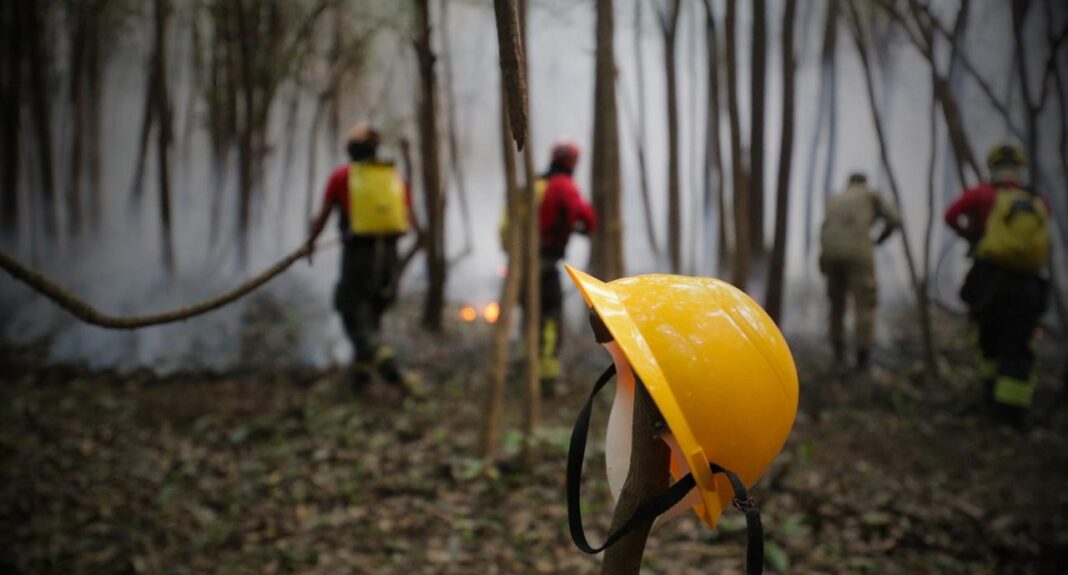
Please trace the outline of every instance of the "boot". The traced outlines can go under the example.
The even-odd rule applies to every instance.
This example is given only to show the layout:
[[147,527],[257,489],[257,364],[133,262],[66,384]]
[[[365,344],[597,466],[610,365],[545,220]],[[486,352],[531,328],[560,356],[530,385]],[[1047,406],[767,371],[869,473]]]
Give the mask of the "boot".
[[833,347],[834,359],[835,363],[840,365],[845,362],[845,343],[840,341],[832,342]]
[[373,365],[365,362],[358,362],[351,365],[349,376],[349,387],[353,394],[359,394],[373,381],[374,375]]
[[856,353],[856,367],[858,371],[867,371],[870,367],[870,351],[867,349],[858,349]]

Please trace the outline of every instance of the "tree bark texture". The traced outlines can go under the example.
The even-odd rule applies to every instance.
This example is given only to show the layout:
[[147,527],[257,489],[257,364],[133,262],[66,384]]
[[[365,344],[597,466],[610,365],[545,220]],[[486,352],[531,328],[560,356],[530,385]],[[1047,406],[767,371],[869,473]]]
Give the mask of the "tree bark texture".
[[501,88],[501,130],[505,172],[505,197],[508,222],[507,233],[503,238],[507,259],[507,267],[499,298],[500,313],[495,325],[488,372],[489,388],[486,398],[486,410],[482,438],[482,455],[487,460],[493,460],[497,452],[500,421],[504,406],[504,395],[508,365],[508,345],[513,312],[518,301],[519,291],[523,275],[522,254],[523,239],[521,235],[524,227],[520,224],[525,210],[520,209],[522,201],[518,184],[515,150],[507,113],[503,82]]
[[783,21],[782,59],[783,65],[783,91],[782,96],[783,122],[777,183],[774,239],[768,275],[765,305],[768,313],[777,324],[782,325],[786,241],[789,212],[789,196],[793,149],[795,103],[794,99],[796,62],[795,57],[795,25],[797,0],[786,0]]
[[750,249],[748,182],[743,156],[737,87],[737,0],[727,0],[725,25],[726,43],[727,96],[731,154],[732,183],[733,191],[733,209],[735,234],[734,251],[732,262],[731,282],[740,289],[745,289],[749,275]]
[[500,65],[505,86],[506,98],[512,134],[517,146],[521,150],[527,140],[528,111],[526,78],[523,72],[526,66],[525,61],[524,47],[520,33],[519,11],[515,0],[494,0],[494,4],[498,41]]
[[[662,416],[642,384],[636,382],[632,430],[632,448],[628,473],[614,512],[610,532],[620,529],[642,502],[667,488],[669,484],[670,450],[658,434],[662,421]],[[652,526],[651,522],[644,526],[637,528],[622,538],[606,551],[601,571],[601,575],[639,575],[647,539]]]
[[751,87],[750,95],[751,103],[749,183],[749,228],[752,259],[759,263],[764,260],[766,252],[764,236],[764,153],[765,129],[767,49],[767,17],[766,0],[753,0]]
[[[523,447],[520,456],[523,469],[530,471],[535,463],[532,441],[540,416],[541,391],[539,355],[540,343],[540,259],[539,254],[540,240],[535,182],[536,177],[532,150],[529,144],[532,137],[530,129],[526,129],[524,143],[520,146],[524,166],[525,192],[524,234],[525,238],[524,255],[525,306],[524,315],[525,346],[527,359],[525,408],[523,418]],[[526,53],[528,12],[526,0],[520,0],[519,9],[520,43],[520,53]],[[524,60],[521,70],[524,86],[529,86],[529,74],[528,63]],[[526,118],[531,118],[529,100],[524,100]]]
[[420,143],[427,218],[427,237],[425,254],[428,271],[428,285],[422,319],[423,326],[433,332],[440,332],[442,325],[446,274],[444,220],[444,199],[441,190],[441,174],[438,144],[437,93],[435,70],[435,56],[432,50],[432,44],[429,0],[416,0],[416,44],[421,90],[419,105]]
[[614,53],[613,0],[597,0],[594,108],[591,184],[593,206],[598,216],[600,226],[591,234],[590,272],[606,281],[621,277],[624,272],[620,194],[619,142],[616,90],[616,69]]

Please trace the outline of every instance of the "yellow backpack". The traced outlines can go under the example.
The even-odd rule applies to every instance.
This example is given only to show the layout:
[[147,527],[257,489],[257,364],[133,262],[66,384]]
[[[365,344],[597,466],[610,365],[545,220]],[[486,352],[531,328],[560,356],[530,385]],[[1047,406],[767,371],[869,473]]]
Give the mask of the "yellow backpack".
[[998,187],[994,204],[987,220],[985,232],[977,247],[978,257],[1009,269],[1024,272],[1037,272],[1046,264],[1050,247],[1049,214],[1047,207],[1038,195],[1017,187]]
[[[504,207],[498,230],[500,244],[503,249],[507,250],[507,240],[510,229],[509,214],[507,203]],[[547,181],[543,178],[537,178],[535,181],[535,190],[537,209],[540,209],[547,187]],[[527,193],[525,185],[520,185],[519,188],[520,199],[523,200],[523,195]]]
[[393,165],[386,163],[369,163],[360,162],[349,165],[349,217],[351,232],[356,235],[386,235],[403,234],[407,232],[410,224],[409,213],[404,185],[397,175]]

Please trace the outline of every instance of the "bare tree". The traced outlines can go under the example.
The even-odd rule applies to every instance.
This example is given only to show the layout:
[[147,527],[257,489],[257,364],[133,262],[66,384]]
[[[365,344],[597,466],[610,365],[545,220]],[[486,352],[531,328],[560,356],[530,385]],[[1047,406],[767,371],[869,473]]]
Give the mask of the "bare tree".
[[441,330],[444,305],[444,291],[446,279],[445,239],[444,228],[444,199],[441,190],[441,174],[438,143],[437,94],[435,66],[435,56],[432,50],[432,44],[429,0],[416,0],[416,47],[421,88],[418,109],[421,158],[427,217],[427,234],[425,250],[428,272],[428,286],[424,306],[422,324],[430,331],[437,332]]
[[[706,115],[706,136],[704,166],[704,183],[705,195],[703,204],[705,239],[705,244],[709,246],[712,242],[711,231],[713,227],[713,202],[716,202],[716,210],[719,220],[715,227],[717,235],[717,248],[716,261],[721,273],[727,264],[729,249],[729,216],[726,210],[720,125],[721,105],[720,75],[718,34],[711,0],[703,0],[705,10],[707,77],[707,89],[708,105]],[[708,269],[712,269],[711,265],[712,253],[707,251]]]
[[748,187],[748,178],[743,158],[737,89],[737,41],[736,37],[737,17],[737,0],[727,0],[725,25],[726,43],[727,97],[731,153],[731,163],[733,194],[733,207],[735,239],[731,279],[734,285],[744,290],[749,276],[750,248]]
[[837,76],[836,63],[836,54],[838,30],[838,0],[827,0],[827,10],[824,22],[824,30],[820,61],[820,85],[814,130],[808,149],[808,156],[804,192],[804,237],[803,241],[805,261],[809,258],[812,236],[812,226],[815,216],[814,208],[817,185],[816,180],[819,146],[823,134],[828,131],[828,141],[825,174],[826,185],[823,186],[823,197],[829,194],[835,151],[834,146],[836,123],[832,118],[836,113],[835,108]]
[[613,0],[597,0],[595,89],[594,94],[594,115],[591,182],[592,200],[601,224],[591,237],[590,269],[592,273],[607,280],[621,277],[624,272],[622,245],[622,225],[621,216],[618,118],[616,92],[616,71],[613,42],[614,37]]
[[523,227],[520,223],[523,211],[520,207],[524,200],[518,188],[516,159],[502,84],[501,99],[501,132],[505,171],[506,208],[509,225],[504,238],[507,257],[507,271],[501,287],[501,294],[499,299],[500,313],[495,325],[488,372],[489,388],[486,398],[486,407],[482,438],[482,455],[487,460],[492,460],[496,454],[499,424],[503,410],[505,384],[508,362],[508,342],[513,311],[517,305],[523,268],[521,264],[523,243],[521,235]]
[[0,183],[3,187],[2,202],[2,225],[6,233],[17,234],[19,219],[19,152],[22,139],[21,119],[22,103],[23,41],[21,33],[25,18],[24,14],[25,6],[22,2],[7,2],[0,5],[0,32],[2,32],[3,64],[0,68],[0,130],[0,168],[2,172]]
[[452,53],[449,40],[450,36],[448,28],[448,5],[451,0],[440,0],[441,38],[441,48],[443,56],[443,80],[446,104],[448,151],[450,170],[455,181],[463,229],[463,247],[459,256],[461,258],[471,254],[474,249],[472,223],[469,206],[466,182],[460,150],[458,132],[459,128],[456,110],[457,99],[455,93],[452,66]]
[[668,0],[668,6],[658,14],[664,42],[664,50],[667,98],[668,146],[668,216],[667,221],[668,249],[671,272],[676,273],[681,272],[681,220],[679,158],[678,97],[676,61],[676,40],[681,0]]
[[643,45],[643,17],[642,7],[648,0],[635,0],[635,12],[634,55],[636,68],[637,90],[637,128],[636,149],[639,172],[639,180],[643,211],[648,243],[654,255],[659,255],[659,248],[655,228],[649,183],[646,151],[646,105]]
[[169,10],[168,0],[154,0],[154,30],[155,42],[152,77],[155,84],[154,94],[155,98],[156,117],[158,121],[157,157],[159,177],[161,240],[164,267],[167,272],[173,272],[175,267],[172,226],[169,164],[172,117],[169,102],[166,67],[167,63],[167,21]]
[[50,89],[47,75],[50,67],[46,39],[51,37],[47,16],[48,2],[33,2],[24,6],[26,20],[23,24],[27,48],[29,80],[31,118],[34,124],[34,130],[37,147],[37,159],[41,181],[42,219],[46,238],[54,238],[57,229],[54,173],[53,165],[52,125],[50,113],[51,105]]
[[[902,204],[901,195],[896,176],[889,157],[889,150],[882,119],[879,110],[874,80],[868,52],[869,44],[856,5],[856,0],[849,0],[847,13],[851,33],[862,64],[868,96],[870,109],[878,140],[881,160],[888,177],[895,202],[899,208]],[[902,225],[900,233],[910,279],[920,312],[921,329],[924,345],[925,362],[928,374],[936,375],[936,367],[929,304],[924,278],[919,275],[910,244],[907,226]]]
[[793,147],[795,102],[794,101],[795,77],[795,34],[796,0],[786,0],[783,22],[782,58],[783,66],[783,91],[782,95],[783,123],[777,185],[774,241],[769,268],[765,306],[770,316],[781,325],[785,258],[785,248],[789,210],[789,194]]
[[751,103],[749,184],[748,188],[749,202],[749,224],[751,256],[758,264],[763,262],[766,252],[764,236],[764,150],[765,128],[767,47],[766,0],[753,0],[751,83],[750,99]]

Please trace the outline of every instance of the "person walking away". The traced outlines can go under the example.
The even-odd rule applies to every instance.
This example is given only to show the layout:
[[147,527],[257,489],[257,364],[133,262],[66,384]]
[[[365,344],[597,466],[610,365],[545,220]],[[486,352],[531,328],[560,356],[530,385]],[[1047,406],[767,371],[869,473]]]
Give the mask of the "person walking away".
[[[545,395],[554,395],[561,370],[559,355],[562,341],[563,293],[559,264],[566,254],[566,250],[573,232],[578,232],[587,235],[596,229],[597,218],[591,205],[584,200],[573,177],[580,155],[578,147],[570,142],[560,142],[552,147],[549,168],[536,182],[539,233],[540,317],[539,369],[542,390]],[[506,220],[502,226],[502,238],[507,225]]]
[[967,190],[945,211],[945,223],[973,246],[974,262],[959,293],[978,329],[979,369],[987,401],[998,418],[1007,423],[1021,427],[1032,404],[1037,381],[1031,342],[1038,323],[1048,304],[1049,283],[1043,274],[1048,261],[1050,245],[1050,210],[1047,200],[1022,183],[1022,173],[1028,162],[1023,151],[1014,145],[1004,144],[994,148],[987,158],[992,180]]
[[346,139],[346,150],[351,162],[335,169],[329,178],[320,211],[312,223],[307,243],[313,247],[331,215],[336,213],[343,242],[339,279],[334,294],[334,304],[341,318],[345,332],[352,344],[354,353],[350,381],[353,390],[358,391],[371,381],[375,373],[388,383],[403,386],[406,382],[396,362],[393,350],[380,342],[381,317],[395,301],[400,269],[396,242],[410,230],[410,189],[398,176],[392,163],[378,161],[379,132],[370,125],[362,123],[351,127]]
[[[827,200],[821,232],[821,252],[819,258],[819,269],[826,278],[828,295],[830,302],[830,336],[836,363],[843,363],[846,354],[845,319],[847,304],[851,299],[854,311],[854,325],[857,368],[862,370],[868,367],[874,339],[875,308],[877,301],[877,285],[874,262],[874,246],[883,244],[900,225],[900,218],[896,208],[868,186],[866,175],[855,173],[850,176],[845,190]],[[881,221],[883,226],[878,238],[873,242],[870,235],[872,226]]]

